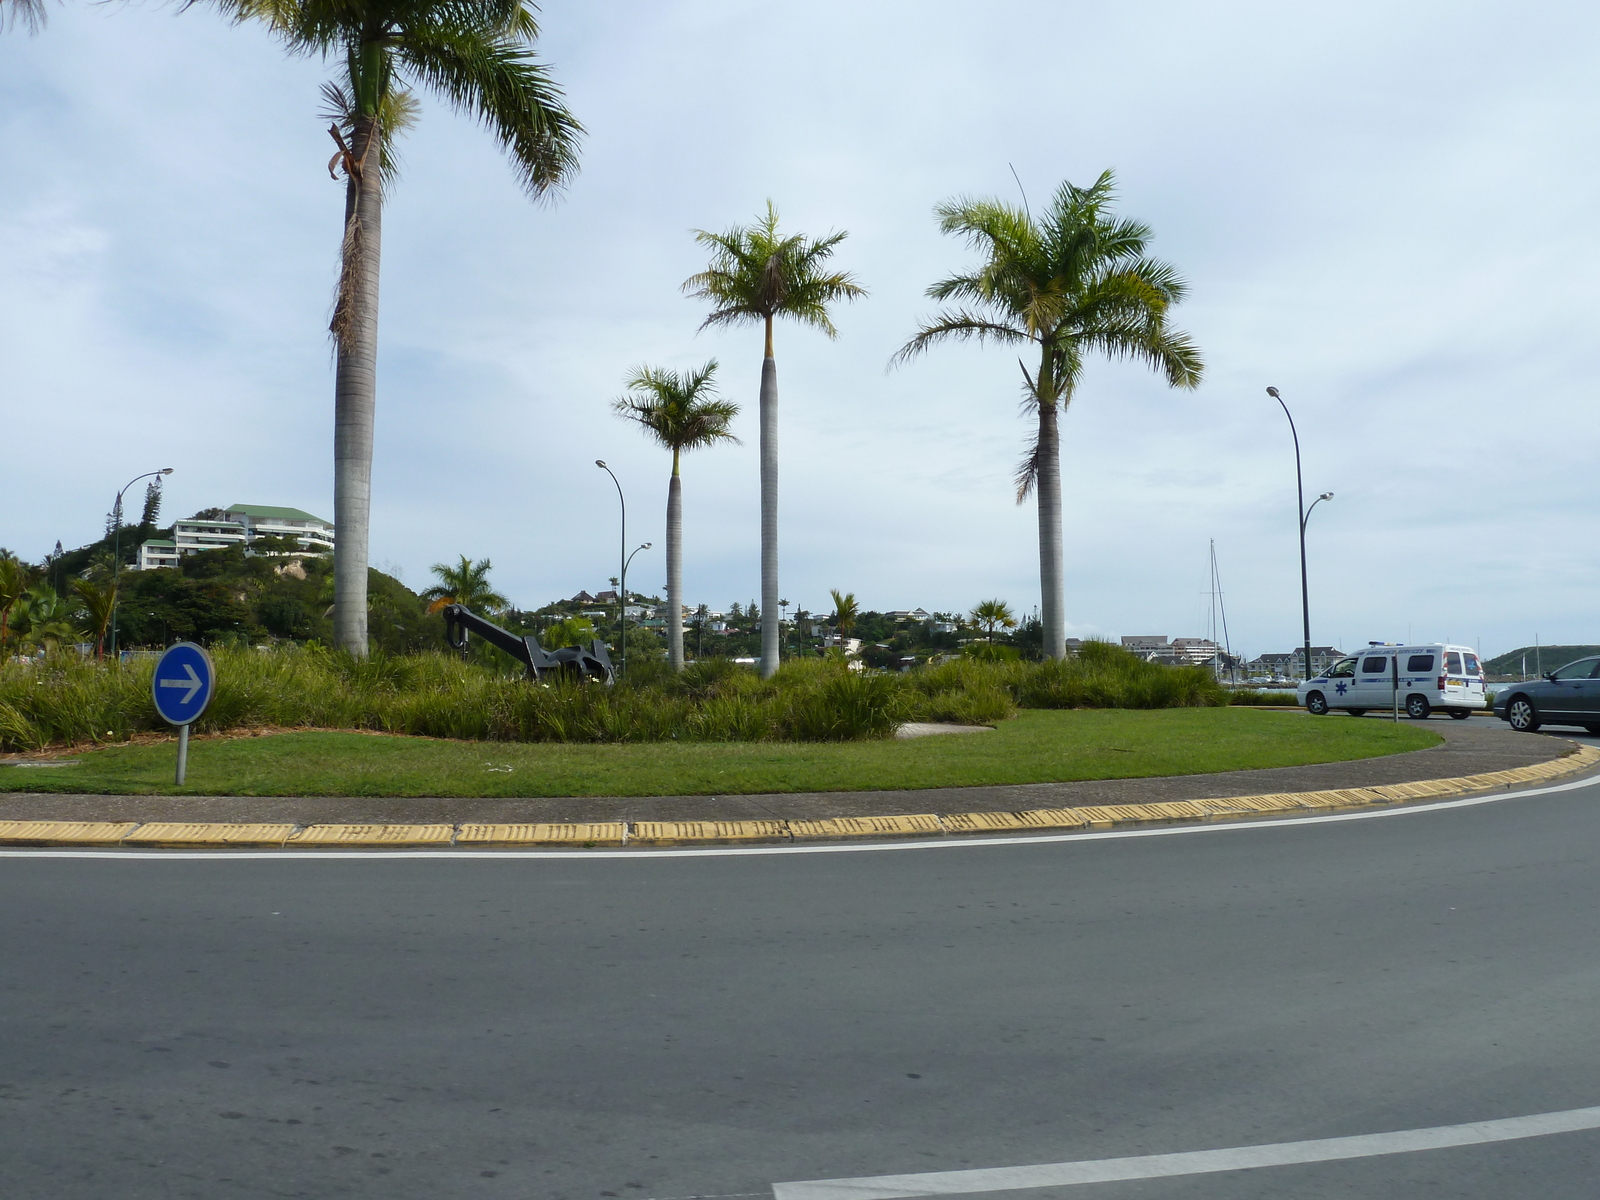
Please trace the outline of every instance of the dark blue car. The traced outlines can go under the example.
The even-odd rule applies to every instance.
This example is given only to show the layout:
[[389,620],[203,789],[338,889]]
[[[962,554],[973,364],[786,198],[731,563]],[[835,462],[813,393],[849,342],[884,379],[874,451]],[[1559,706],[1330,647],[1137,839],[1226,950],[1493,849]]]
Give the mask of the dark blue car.
[[1592,733],[1600,734],[1600,656],[1577,660],[1545,675],[1542,679],[1503,685],[1495,692],[1493,706],[1495,715],[1508,722],[1515,731],[1533,732],[1545,724],[1579,726]]

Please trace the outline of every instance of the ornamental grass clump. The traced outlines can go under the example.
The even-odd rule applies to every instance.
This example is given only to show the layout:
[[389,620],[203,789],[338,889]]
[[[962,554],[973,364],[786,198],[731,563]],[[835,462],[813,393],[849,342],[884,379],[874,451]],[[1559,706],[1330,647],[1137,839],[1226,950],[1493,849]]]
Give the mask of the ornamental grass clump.
[[1119,708],[1142,709],[1220,706],[1228,704],[1226,692],[1205,667],[1173,667],[1144,660],[1118,646],[1098,641],[1086,641],[1072,658],[1018,665],[1012,691],[1021,707],[1029,708]]
[[[860,671],[841,659],[793,659],[765,681],[748,666],[721,659],[692,663],[679,675],[646,664],[614,688],[560,677],[540,683],[448,655],[374,656],[361,660],[318,646],[214,649],[219,685],[195,732],[282,728],[352,729],[459,740],[572,743],[774,741],[845,741],[888,737],[908,720],[992,725],[1015,715],[1018,708],[1160,708],[1225,704],[1226,694],[1203,668],[1173,668],[1147,662],[1105,643],[1089,643],[1069,660],[1032,663],[962,658],[904,673]],[[150,689],[152,663],[100,663],[69,652],[0,667],[0,752],[122,741],[135,734],[171,731],[154,710]]]

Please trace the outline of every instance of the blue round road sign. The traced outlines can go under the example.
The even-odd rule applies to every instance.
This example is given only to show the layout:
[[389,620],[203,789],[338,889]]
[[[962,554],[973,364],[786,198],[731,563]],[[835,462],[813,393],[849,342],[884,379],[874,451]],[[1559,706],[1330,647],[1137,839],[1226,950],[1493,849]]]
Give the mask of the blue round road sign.
[[152,691],[156,710],[169,723],[180,726],[192,723],[204,712],[215,689],[215,672],[208,654],[202,647],[189,642],[179,642],[170,647],[158,662],[152,678]]

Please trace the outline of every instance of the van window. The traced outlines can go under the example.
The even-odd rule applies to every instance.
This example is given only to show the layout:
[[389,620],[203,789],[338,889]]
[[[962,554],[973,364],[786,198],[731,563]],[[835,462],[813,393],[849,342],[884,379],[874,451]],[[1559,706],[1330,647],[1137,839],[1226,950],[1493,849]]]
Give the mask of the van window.
[[1461,656],[1459,652],[1447,652],[1446,657],[1447,663],[1446,670],[1449,675],[1459,675],[1463,673],[1463,669]]
[[1374,674],[1383,672],[1386,668],[1387,659],[1383,656],[1366,657],[1361,666],[1361,671],[1365,674]]
[[1465,673],[1469,675],[1475,676],[1481,673],[1481,667],[1477,656],[1471,653],[1466,653],[1465,658],[1466,668]]
[[1346,658],[1335,663],[1328,673],[1329,678],[1350,677],[1354,675],[1357,660],[1353,658]]
[[1425,655],[1412,655],[1408,657],[1406,669],[1409,673],[1418,674],[1430,673],[1434,670],[1435,656],[1431,654]]

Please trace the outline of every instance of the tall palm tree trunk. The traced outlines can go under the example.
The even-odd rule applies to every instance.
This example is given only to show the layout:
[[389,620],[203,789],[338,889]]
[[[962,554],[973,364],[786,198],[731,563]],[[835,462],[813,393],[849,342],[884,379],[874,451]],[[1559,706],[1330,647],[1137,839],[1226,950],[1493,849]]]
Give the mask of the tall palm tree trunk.
[[766,679],[778,669],[780,638],[777,511],[778,493],[777,381],[772,339],[772,316],[766,317],[766,347],[762,368],[759,408],[760,438],[761,544],[761,643],[760,676]]
[[1058,406],[1054,403],[1040,403],[1039,410],[1038,452],[1036,487],[1038,507],[1041,584],[1041,611],[1044,655],[1059,660],[1065,656],[1064,590],[1061,479],[1059,453]]
[[336,532],[334,630],[336,644],[359,659],[368,653],[367,605],[371,479],[376,391],[376,363],[382,206],[377,120],[362,116],[355,126],[348,183],[341,281],[332,327],[337,341],[335,412],[335,483],[334,506]]
[[680,465],[680,450],[675,447],[673,451],[673,464],[668,493],[666,534],[667,584],[667,619],[669,659],[673,671],[682,671],[684,667],[684,632],[682,622],[682,517]]

